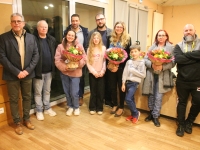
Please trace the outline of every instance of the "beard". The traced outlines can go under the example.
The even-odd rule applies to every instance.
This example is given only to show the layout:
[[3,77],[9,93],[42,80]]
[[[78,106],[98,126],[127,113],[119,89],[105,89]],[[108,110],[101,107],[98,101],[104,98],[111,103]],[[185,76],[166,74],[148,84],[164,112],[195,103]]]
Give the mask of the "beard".
[[105,27],[105,24],[101,24],[103,25],[96,25],[98,26],[96,27],[101,29]]
[[194,36],[190,35],[188,35],[183,38],[187,41],[185,42],[193,42],[195,39],[195,34]]

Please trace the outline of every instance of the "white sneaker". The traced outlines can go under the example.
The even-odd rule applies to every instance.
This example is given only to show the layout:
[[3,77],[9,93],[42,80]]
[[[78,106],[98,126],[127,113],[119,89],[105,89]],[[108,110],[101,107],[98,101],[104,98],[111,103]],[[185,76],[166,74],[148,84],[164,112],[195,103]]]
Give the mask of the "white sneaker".
[[44,114],[48,114],[50,116],[56,116],[57,115],[55,111],[53,111],[50,107],[49,109],[44,111]]
[[44,116],[42,112],[36,112],[36,116],[37,120],[41,120],[40,121],[44,120]]
[[76,110],[75,108],[74,115],[78,116],[79,114],[80,116],[80,109],[78,107]]
[[98,111],[97,113],[98,115],[102,115],[104,113],[102,111]]
[[71,116],[73,111],[73,108],[69,107],[66,113],[67,116]]
[[97,112],[94,111],[90,111],[90,114],[93,115]]

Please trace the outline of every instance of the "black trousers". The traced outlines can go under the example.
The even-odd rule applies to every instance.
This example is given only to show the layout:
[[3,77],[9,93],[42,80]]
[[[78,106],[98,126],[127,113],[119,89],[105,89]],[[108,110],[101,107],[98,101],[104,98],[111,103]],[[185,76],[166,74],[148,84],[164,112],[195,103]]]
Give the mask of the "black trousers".
[[104,91],[104,77],[102,77],[96,78],[93,74],[89,73],[89,77],[90,89],[90,95],[89,110],[92,111],[103,111],[103,107]]
[[[126,93],[121,90],[122,84],[122,78],[123,70],[122,68],[118,68],[117,72],[110,72],[112,71],[108,70],[108,81],[111,94],[111,96],[112,102],[114,106],[117,106],[122,109],[124,108],[125,94]],[[117,94],[118,95],[117,91],[117,87],[118,87],[119,94],[119,98],[120,100],[118,104]]]
[[184,125],[185,119],[186,107],[188,102],[188,98],[191,93],[192,99],[192,105],[190,109],[190,111],[187,118],[187,121],[194,122],[197,116],[200,111],[200,90],[199,91],[198,87],[200,88],[200,81],[198,82],[184,82],[177,79],[176,84],[176,89],[178,97],[177,114],[177,119],[179,124]]

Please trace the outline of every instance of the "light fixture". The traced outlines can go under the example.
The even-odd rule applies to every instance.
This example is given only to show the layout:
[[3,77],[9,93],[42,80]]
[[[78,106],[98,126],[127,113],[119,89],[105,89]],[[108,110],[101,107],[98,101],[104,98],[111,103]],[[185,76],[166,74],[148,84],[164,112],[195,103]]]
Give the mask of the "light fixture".
[[54,7],[54,5],[53,4],[49,4],[50,7]]
[[139,3],[142,3],[143,1],[144,0],[139,0]]
[[44,6],[44,9],[48,9],[48,6]]

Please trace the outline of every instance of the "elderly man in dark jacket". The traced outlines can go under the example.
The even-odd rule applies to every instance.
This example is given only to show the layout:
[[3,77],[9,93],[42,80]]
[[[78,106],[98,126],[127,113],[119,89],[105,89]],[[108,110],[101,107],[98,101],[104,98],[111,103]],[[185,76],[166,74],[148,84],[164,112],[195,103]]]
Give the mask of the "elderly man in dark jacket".
[[3,67],[3,80],[7,80],[7,86],[9,98],[12,117],[16,126],[15,131],[19,135],[23,134],[23,131],[20,118],[19,111],[18,100],[19,102],[19,90],[21,89],[22,100],[23,106],[23,117],[24,125],[29,129],[33,130],[35,127],[30,121],[30,115],[29,115],[31,107],[31,94],[32,80],[35,76],[34,69],[38,61],[39,57],[37,45],[36,41],[34,36],[26,32],[23,28],[25,24],[24,19],[22,15],[18,13],[11,14],[11,27],[12,27],[11,31],[5,33],[0,36],[0,62]]

